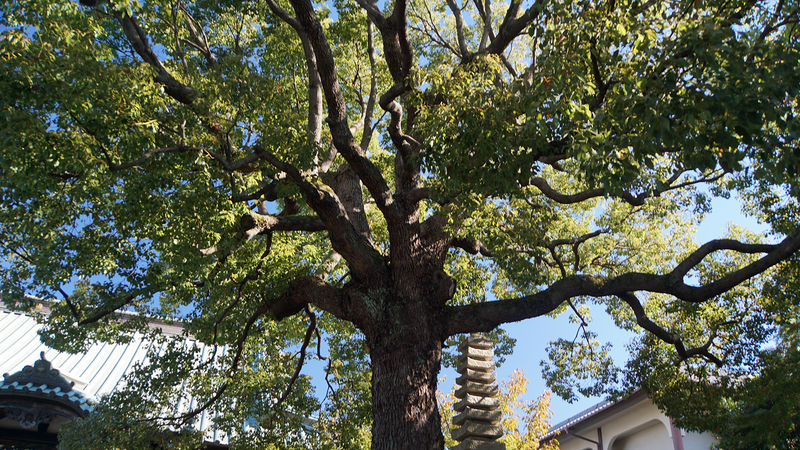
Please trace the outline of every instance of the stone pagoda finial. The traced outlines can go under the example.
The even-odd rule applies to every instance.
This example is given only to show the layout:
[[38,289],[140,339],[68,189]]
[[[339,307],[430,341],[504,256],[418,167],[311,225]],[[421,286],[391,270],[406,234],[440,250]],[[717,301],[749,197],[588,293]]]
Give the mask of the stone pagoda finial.
[[460,443],[450,450],[506,450],[505,444],[496,441],[504,434],[501,422],[500,400],[497,396],[499,392],[494,371],[492,341],[480,334],[472,333],[459,347],[460,355],[457,371],[461,375],[455,382],[460,386],[454,395],[460,400],[455,403],[454,408],[457,413],[452,422],[459,428],[452,432],[452,438]]

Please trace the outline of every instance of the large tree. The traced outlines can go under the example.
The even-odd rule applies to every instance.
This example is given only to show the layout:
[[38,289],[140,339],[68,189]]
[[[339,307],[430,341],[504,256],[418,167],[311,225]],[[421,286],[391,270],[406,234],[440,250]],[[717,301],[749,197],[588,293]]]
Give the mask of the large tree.
[[[181,429],[205,411],[217,411],[216,427],[237,431],[242,440],[289,445],[285,419],[311,413],[318,406],[308,394],[308,380],[295,370],[323,334],[329,340],[333,417],[323,431],[335,445],[355,446],[371,431],[372,449],[441,449],[444,445],[435,393],[447,342],[466,332],[488,332],[507,323],[572,309],[585,329],[584,303],[603,303],[621,325],[647,333],[631,372],[670,361],[700,374],[743,368],[740,354],[770,337],[769,314],[756,332],[748,314],[765,309],[748,284],[769,283],[769,273],[800,249],[796,210],[800,164],[798,5],[794,0],[597,1],[463,2],[340,0],[314,5],[309,0],[215,1],[202,0],[5,1],[1,8],[0,242],[3,248],[2,296],[30,308],[26,295],[58,299],[41,335],[53,345],[77,350],[92,341],[122,339],[131,331],[146,331],[145,316],[181,321],[192,336],[225,349],[211,359],[175,343],[129,382],[127,393],[112,398],[72,439],[82,439],[88,430],[114,430],[105,437],[148,441],[145,425]],[[711,195],[736,192],[753,194],[752,208],[772,226],[772,240],[732,236],[696,246],[690,236]],[[616,373],[588,330],[578,341],[557,341],[549,374],[561,394],[570,395],[569,375],[592,375],[608,382]],[[197,401],[179,411],[166,407],[188,389]],[[116,319],[120,310],[143,313],[126,322]],[[597,386],[577,380],[579,389],[598,393]],[[365,405],[371,405],[371,425],[364,421]]]

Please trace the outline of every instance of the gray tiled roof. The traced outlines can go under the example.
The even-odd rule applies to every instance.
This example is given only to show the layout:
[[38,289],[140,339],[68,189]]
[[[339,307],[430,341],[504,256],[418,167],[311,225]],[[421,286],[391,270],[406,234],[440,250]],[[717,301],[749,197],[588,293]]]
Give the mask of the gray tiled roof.
[[76,408],[88,413],[92,411],[95,399],[77,390],[73,390],[65,392],[59,387],[48,386],[47,384],[39,385],[32,383],[21,384],[17,381],[8,384],[4,383],[0,383],[0,392],[19,393],[25,393],[40,397],[48,397],[57,398],[73,404]]
[[543,437],[543,439],[551,436],[568,428],[605,409],[614,404],[614,402],[608,401],[603,401],[596,404],[591,407],[586,409],[571,417],[552,426]]

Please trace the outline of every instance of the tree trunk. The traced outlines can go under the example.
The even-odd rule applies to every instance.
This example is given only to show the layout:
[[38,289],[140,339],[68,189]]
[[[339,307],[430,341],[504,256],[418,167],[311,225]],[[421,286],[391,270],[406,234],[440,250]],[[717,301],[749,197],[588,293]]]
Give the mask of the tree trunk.
[[441,341],[432,337],[429,329],[425,331],[421,325],[402,324],[407,333],[368,333],[379,339],[368,339],[372,365],[372,389],[373,411],[372,450],[442,450],[444,445],[436,394],[441,358]]
[[369,348],[372,370],[372,381],[371,385],[373,409],[372,450],[442,450],[444,445],[436,394],[441,361],[444,332],[444,296],[435,287],[440,284],[450,286],[453,282],[446,276],[431,276],[431,271],[397,271],[399,264],[394,267],[395,287],[371,290],[361,297],[362,303],[371,320],[364,321],[362,326]]

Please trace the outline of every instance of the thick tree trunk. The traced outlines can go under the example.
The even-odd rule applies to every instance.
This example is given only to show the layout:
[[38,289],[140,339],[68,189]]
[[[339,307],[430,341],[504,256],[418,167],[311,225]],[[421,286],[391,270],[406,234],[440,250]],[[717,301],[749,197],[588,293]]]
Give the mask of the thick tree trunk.
[[373,409],[372,450],[443,450],[444,444],[436,395],[445,329],[444,302],[452,293],[453,281],[441,271],[427,270],[398,270],[402,263],[393,265],[394,286],[371,290],[360,298],[369,320],[362,321],[362,328],[369,347],[372,369],[372,395]]
[[441,359],[441,341],[433,337],[430,329],[420,323],[414,324],[405,323],[400,326],[402,333],[370,333],[374,339],[368,339],[372,364],[372,387],[373,407],[372,450],[443,450],[444,444],[436,398],[437,382]]

